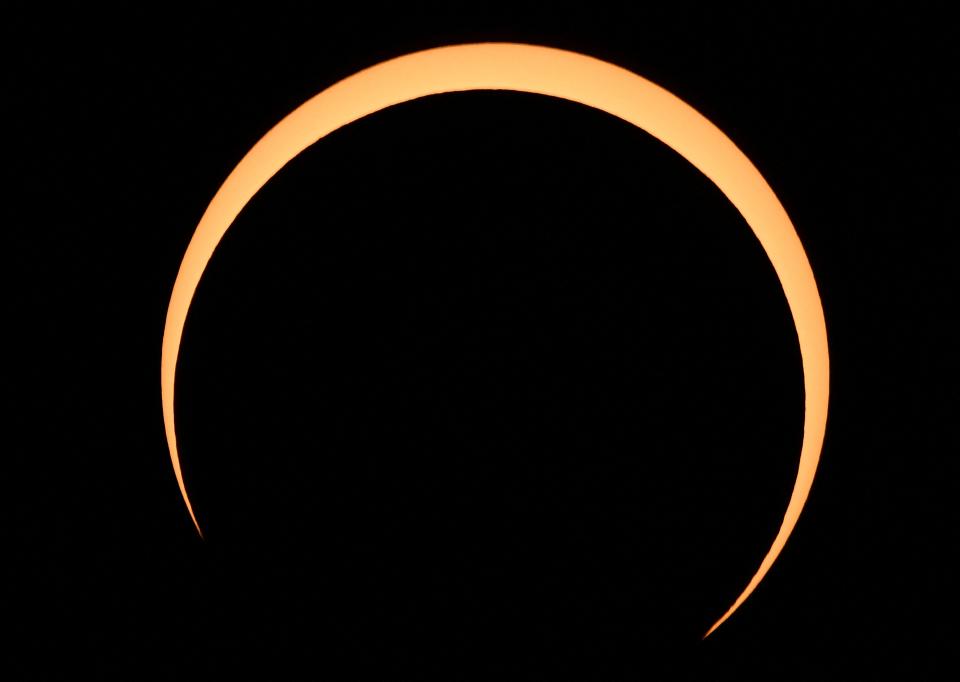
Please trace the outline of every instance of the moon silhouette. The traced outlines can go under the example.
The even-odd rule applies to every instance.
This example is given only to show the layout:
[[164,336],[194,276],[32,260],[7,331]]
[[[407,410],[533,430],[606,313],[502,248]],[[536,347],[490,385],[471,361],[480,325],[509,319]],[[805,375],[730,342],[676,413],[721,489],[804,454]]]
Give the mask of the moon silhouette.
[[823,443],[828,409],[829,359],[824,315],[814,276],[800,240],[783,206],[758,170],[724,133],[690,106],[661,87],[625,69],[585,55],[543,46],[506,43],[477,43],[434,48],[387,60],[339,81],[301,105],[262,137],[236,166],[214,196],[200,220],[183,257],[168,307],[162,343],[161,384],[163,417],[172,464],[186,507],[199,533],[203,536],[184,483],[177,447],[174,407],[175,372],[185,321],[199,281],[220,240],[247,203],[284,165],[319,139],[348,124],[387,107],[434,94],[478,90],[506,90],[545,95],[581,103],[630,122],[670,146],[713,182],[739,211],[757,237],[780,279],[797,332],[803,364],[805,399],[804,431],[796,480],[779,531],[748,585],[703,637],[707,637],[739,608],[771,568],[794,528],[811,489]]

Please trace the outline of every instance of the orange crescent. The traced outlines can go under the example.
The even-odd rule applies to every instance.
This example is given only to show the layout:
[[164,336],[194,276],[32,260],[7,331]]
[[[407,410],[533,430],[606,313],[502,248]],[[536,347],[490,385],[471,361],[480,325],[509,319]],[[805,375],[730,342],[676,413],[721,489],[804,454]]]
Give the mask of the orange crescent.
[[180,491],[198,532],[202,534],[185,487],[178,454],[174,415],[174,384],[179,349],[189,307],[202,275],[218,243],[245,205],[283,166],[316,141],[347,124],[387,107],[430,95],[457,91],[506,90],[546,95],[582,103],[632,123],[672,148],[710,179],[738,209],[759,240],[780,279],[796,328],[802,357],[805,394],[804,431],[796,481],[778,533],[754,576],[729,608],[707,632],[705,638],[734,613],[767,574],[793,530],[810,491],[820,457],[827,420],[829,369],[827,336],[823,310],[814,276],[799,238],[783,206],[757,169],[723,132],[681,99],[642,77],[610,63],[576,53],[542,46],[505,43],[479,43],[434,48],[388,60],[341,80],[301,105],[261,138],[231,172],[206,209],[187,248],[169,302],[162,344],[161,377],[162,405],[167,442]]

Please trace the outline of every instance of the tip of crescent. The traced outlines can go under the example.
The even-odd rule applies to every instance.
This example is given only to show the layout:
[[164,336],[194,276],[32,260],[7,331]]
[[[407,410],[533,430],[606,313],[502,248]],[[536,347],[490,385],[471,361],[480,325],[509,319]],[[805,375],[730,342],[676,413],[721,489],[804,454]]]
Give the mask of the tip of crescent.
[[188,498],[184,494],[184,497],[189,514],[192,521],[199,536],[203,541],[204,535],[198,522]]
[[743,600],[742,594],[741,598],[724,614],[722,618],[715,623],[710,628],[700,641],[702,641],[714,633],[715,630],[726,622],[729,617],[733,615],[733,612],[737,610],[737,608]]

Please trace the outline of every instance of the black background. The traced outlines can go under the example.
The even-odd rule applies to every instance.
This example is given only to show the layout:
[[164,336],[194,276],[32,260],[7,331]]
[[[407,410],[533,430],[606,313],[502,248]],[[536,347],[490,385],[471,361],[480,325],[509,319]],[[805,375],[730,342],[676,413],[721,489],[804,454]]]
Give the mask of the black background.
[[[4,678],[354,679],[927,678],[950,677],[956,626],[951,611],[956,516],[943,489],[954,460],[953,384],[956,145],[954,40],[944,14],[909,6],[799,4],[791,9],[599,4],[514,6],[402,4],[333,9],[309,4],[200,12],[163,5],[121,10],[11,10],[4,22],[8,186],[5,261],[14,281],[8,297],[12,410],[4,495],[11,502],[4,604]],[[764,173],[794,221],[816,274],[826,313],[832,361],[831,412],[820,469],[807,507],[785,551],[752,598],[708,640],[700,638],[745,586],[776,533],[793,484],[802,432],[803,385],[796,335],[776,275],[743,219],[706,178],[648,134],[598,111],[530,94],[478,92],[427,98],[375,114],[327,137],[285,167],[242,212],[204,274],[187,325],[178,372],[177,417],[185,475],[206,539],[198,539],[179,495],[164,441],[159,384],[160,345],[166,305],[183,251],[208,200],[249,147],[285,114],[332,82],[384,59],[437,45],[491,40],[545,44],[587,53],[641,73],[687,101],[724,130]]]

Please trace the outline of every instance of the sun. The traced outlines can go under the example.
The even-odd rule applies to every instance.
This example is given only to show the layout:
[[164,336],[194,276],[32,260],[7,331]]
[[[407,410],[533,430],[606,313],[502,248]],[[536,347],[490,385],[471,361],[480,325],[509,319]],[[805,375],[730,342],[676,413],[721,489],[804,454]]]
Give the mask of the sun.
[[640,76],[615,65],[577,53],[542,46],[507,43],[478,43],[434,48],[385,61],[339,81],[297,108],[258,141],[228,176],[204,212],[183,257],[169,303],[162,342],[161,383],[163,417],[172,464],[185,504],[198,532],[202,533],[183,480],[177,446],[174,409],[174,389],[177,361],[186,318],[199,281],[220,240],[247,203],[283,166],[319,139],[351,122],[394,105],[430,95],[470,90],[506,90],[545,95],[577,102],[630,122],[668,145],[709,178],[740,212],[764,248],[780,280],[797,330],[804,372],[805,406],[804,431],[797,476],[779,531],[756,572],[737,599],[706,633],[706,637],[735,612],[770,570],[794,528],[811,489],[823,445],[829,398],[829,358],[824,314],[814,276],[802,244],[783,206],[758,170],[722,131],[682,100]]

